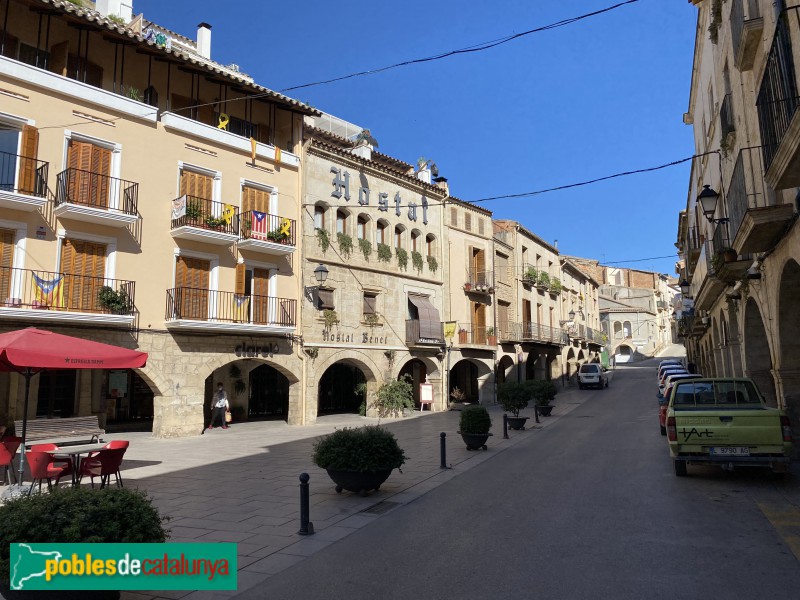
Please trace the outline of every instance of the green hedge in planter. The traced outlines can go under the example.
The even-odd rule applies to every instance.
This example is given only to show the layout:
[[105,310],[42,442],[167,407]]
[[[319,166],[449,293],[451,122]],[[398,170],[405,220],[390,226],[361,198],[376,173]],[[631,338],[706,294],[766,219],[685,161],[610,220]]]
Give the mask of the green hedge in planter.
[[511,382],[505,382],[498,387],[498,402],[502,405],[504,410],[510,413],[514,417],[519,417],[519,412],[528,406],[529,401],[532,396],[530,388],[525,383]]
[[463,409],[460,416],[459,427],[459,433],[485,434],[489,432],[492,422],[487,410],[484,406],[478,405],[470,405]]
[[168,519],[161,516],[144,492],[127,488],[113,488],[95,489],[86,488],[55,488],[51,493],[17,497],[0,506],[0,576],[0,584],[9,585],[9,573],[10,543],[18,542],[39,543],[161,543],[167,541],[168,533],[162,523]]
[[321,439],[315,444],[312,458],[314,463],[324,469],[366,472],[377,472],[401,467],[407,458],[392,433],[379,426],[365,426],[358,428],[343,428]]

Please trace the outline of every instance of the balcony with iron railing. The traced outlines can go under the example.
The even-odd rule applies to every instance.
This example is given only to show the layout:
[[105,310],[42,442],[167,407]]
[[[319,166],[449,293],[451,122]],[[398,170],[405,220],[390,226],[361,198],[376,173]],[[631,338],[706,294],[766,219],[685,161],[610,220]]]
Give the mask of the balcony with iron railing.
[[241,295],[235,293],[197,288],[180,287],[167,290],[165,320],[168,328],[193,330],[262,333],[290,333],[296,326],[297,300],[258,295]]
[[46,203],[48,170],[49,166],[48,162],[4,152],[0,152],[0,208],[4,208],[25,211],[32,211],[43,208]]
[[586,329],[586,339],[589,343],[597,345],[604,345],[607,340],[607,336],[600,330],[595,329],[587,326]]
[[188,195],[177,198],[174,204],[171,225],[171,234],[173,238],[187,239],[217,245],[231,245],[239,239],[239,210],[236,206]]
[[575,323],[568,327],[567,332],[569,338],[580,340],[583,340],[587,339],[587,330],[586,326],[582,324]]
[[295,220],[275,215],[266,214],[256,211],[249,211],[240,215],[241,223],[240,231],[239,248],[270,254],[289,254],[295,251],[296,245],[296,231]]
[[562,329],[533,322],[522,322],[522,342],[533,342],[558,345],[563,345],[564,341],[564,332]]
[[101,325],[132,326],[136,318],[135,297],[135,282],[76,274],[5,267],[0,268],[0,319],[47,321],[55,323],[96,323]]
[[798,94],[797,70],[795,65],[794,48],[800,41],[800,7],[796,6],[784,10],[778,18],[756,100],[766,182],[774,189],[778,190],[800,186],[800,120],[796,118],[800,101]]
[[538,268],[531,264],[526,263],[523,266],[521,278],[523,284],[536,287],[542,290],[549,291],[553,294],[561,294],[563,287],[560,280],[557,276],[551,276],[545,268]]
[[748,71],[752,68],[763,30],[763,19],[760,13],[759,0],[733,0],[730,15],[731,36],[735,67],[741,71]]
[[471,323],[457,323],[457,339],[458,345],[486,346],[492,348],[497,345],[497,336],[495,335],[494,328],[490,326],[485,326],[475,325]]
[[518,342],[522,341],[522,332],[523,328],[521,323],[509,321],[498,321],[498,335],[500,343],[509,342]]
[[126,227],[136,222],[139,217],[137,208],[138,200],[138,183],[86,170],[69,168],[58,174],[55,204],[55,215],[60,218],[67,218],[116,227]]
[[730,234],[731,246],[740,254],[763,252],[771,249],[780,238],[788,222],[793,218],[794,206],[790,203],[783,202],[783,194],[775,192],[765,183],[761,147],[742,149],[738,154],[726,195],[727,209],[730,220],[728,227]]
[[486,270],[481,271],[471,270],[467,275],[467,279],[464,284],[464,291],[476,294],[491,294],[494,290],[494,272]]
[[406,344],[409,346],[428,346],[435,345],[439,346],[445,344],[444,331],[444,327],[442,322],[434,323],[422,322],[418,319],[406,320]]

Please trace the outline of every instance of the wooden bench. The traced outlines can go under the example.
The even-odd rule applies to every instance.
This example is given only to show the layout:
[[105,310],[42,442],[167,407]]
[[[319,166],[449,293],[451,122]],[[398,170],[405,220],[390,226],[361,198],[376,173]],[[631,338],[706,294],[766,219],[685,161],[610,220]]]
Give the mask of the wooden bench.
[[[104,435],[106,431],[99,427],[98,417],[95,415],[86,417],[66,418],[40,419],[28,420],[26,432],[26,446],[30,446],[30,442],[51,441],[58,441],[60,445],[71,445],[101,441],[100,436]],[[18,436],[22,436],[22,421],[15,421],[15,431]]]

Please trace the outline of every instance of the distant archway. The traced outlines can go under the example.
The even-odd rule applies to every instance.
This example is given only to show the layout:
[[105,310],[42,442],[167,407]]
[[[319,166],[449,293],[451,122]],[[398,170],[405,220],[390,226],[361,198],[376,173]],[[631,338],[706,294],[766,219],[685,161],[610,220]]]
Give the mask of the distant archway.
[[775,384],[772,372],[773,366],[769,344],[760,309],[755,299],[750,297],[747,302],[745,309],[744,324],[744,337],[746,374],[755,381],[770,406],[777,407]]
[[366,383],[367,379],[363,371],[357,366],[347,361],[340,361],[331,365],[323,374],[318,383],[318,415],[345,413],[359,413],[361,405],[365,400],[365,395],[356,392],[360,385]]

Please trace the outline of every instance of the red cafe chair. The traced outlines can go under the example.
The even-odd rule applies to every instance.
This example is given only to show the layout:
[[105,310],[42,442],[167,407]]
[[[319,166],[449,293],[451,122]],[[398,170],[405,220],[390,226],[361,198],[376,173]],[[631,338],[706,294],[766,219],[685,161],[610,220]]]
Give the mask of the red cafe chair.
[[15,437],[9,437],[0,441],[0,466],[4,468],[2,484],[11,483],[10,472],[16,484],[17,481],[16,474],[14,468],[13,460],[21,443],[21,438]]
[[30,469],[33,480],[27,494],[31,495],[33,489],[37,481],[39,482],[39,491],[41,492],[42,481],[47,479],[48,490],[52,490],[52,480],[55,479],[56,487],[62,477],[72,474],[72,468],[71,463],[63,463],[57,460],[48,452],[34,451],[32,450],[26,453],[26,461]]
[[[122,480],[120,474],[120,467],[126,448],[115,448],[113,449],[104,449],[99,451],[91,463],[84,462],[81,466],[80,474],[79,475],[81,480],[84,476],[90,476],[92,488],[94,486],[94,477],[100,477],[101,481],[101,490],[109,482],[111,474],[115,476],[117,487],[123,487]],[[96,465],[93,461],[97,461]]]
[[[125,440],[110,440],[101,450],[114,449],[128,449],[130,442]],[[85,465],[92,467],[97,467],[99,464],[97,457],[99,451],[97,452],[93,452],[87,455],[88,456],[81,461],[81,468]],[[121,476],[118,471],[117,475],[118,480],[121,480]]]
[[[35,444],[31,445],[30,450],[36,452],[46,452],[52,454],[57,453],[61,450],[55,443],[43,443],[41,444]],[[56,457],[54,455],[54,462],[66,464],[72,466],[73,462],[71,458],[62,456]]]

